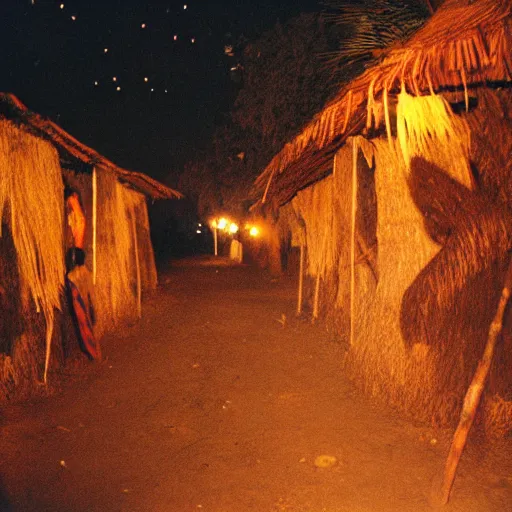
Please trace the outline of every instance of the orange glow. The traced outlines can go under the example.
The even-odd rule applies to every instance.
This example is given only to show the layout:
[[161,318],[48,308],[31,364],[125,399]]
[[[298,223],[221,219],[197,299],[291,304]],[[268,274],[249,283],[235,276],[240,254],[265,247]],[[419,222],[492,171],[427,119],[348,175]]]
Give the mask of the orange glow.
[[222,230],[224,230],[227,226],[228,222],[227,219],[223,218],[220,218],[218,222],[218,228]]
[[255,226],[252,226],[249,231],[249,235],[252,237],[257,237],[260,233],[259,229]]
[[238,225],[234,224],[236,223],[231,223],[229,227],[229,229],[230,233],[235,234],[239,229]]

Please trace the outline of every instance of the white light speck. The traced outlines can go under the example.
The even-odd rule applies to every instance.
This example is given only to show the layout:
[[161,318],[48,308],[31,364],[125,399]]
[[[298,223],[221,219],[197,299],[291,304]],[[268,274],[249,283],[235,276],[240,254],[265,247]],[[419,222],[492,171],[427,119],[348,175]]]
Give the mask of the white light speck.
[[108,53],[108,48],[104,48],[104,53]]
[[64,4],[62,4],[64,3],[60,4],[60,8],[61,10],[64,9]]
[[77,21],[75,20],[77,19],[75,15],[72,15],[71,18],[73,21]]
[[169,90],[165,89],[165,93],[168,93],[168,91]]
[[193,43],[195,43],[195,38],[192,38],[191,41]]
[[154,88],[151,88],[151,92],[154,92]]
[[177,35],[174,35],[173,39],[175,40],[173,41],[176,41],[178,37]]
[[141,26],[142,29],[145,29],[146,28],[146,24],[144,23],[142,23]]
[[186,5],[188,4],[184,4],[183,9],[186,10],[188,6]]
[[148,82],[148,77],[144,77],[144,82]]
[[117,77],[115,76],[112,78],[113,82],[116,82],[117,81]]
[[97,86],[99,85],[97,80],[96,82],[95,80],[94,85]]
[[121,87],[119,86],[115,89],[118,91],[122,90],[121,89]]

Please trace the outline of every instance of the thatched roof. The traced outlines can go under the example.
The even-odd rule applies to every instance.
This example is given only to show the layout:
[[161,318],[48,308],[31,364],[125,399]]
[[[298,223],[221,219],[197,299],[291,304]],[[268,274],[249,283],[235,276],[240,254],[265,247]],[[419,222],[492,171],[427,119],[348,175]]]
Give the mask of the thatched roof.
[[142,193],[155,199],[164,199],[181,198],[182,194],[170,188],[142,173],[126,170],[118,166],[89,147],[80,142],[52,121],[32,112],[13,94],[5,93],[0,93],[0,114],[10,119],[21,122],[34,134],[51,142],[56,148],[62,158],[95,167],[100,171],[104,169],[111,171],[117,177],[120,182],[125,183]]
[[332,156],[344,143],[349,136],[364,133],[382,126],[384,122],[382,111],[387,109],[388,99],[405,89],[409,94],[420,95],[456,88],[464,89],[467,98],[467,90],[485,84],[498,84],[512,81],[512,0],[446,0],[429,21],[401,46],[390,49],[380,63],[370,68],[357,78],[342,88],[339,93],[304,129],[297,137],[285,145],[255,182],[256,189],[262,196],[261,203],[271,199],[279,205],[286,203],[300,190],[328,174],[332,168]]

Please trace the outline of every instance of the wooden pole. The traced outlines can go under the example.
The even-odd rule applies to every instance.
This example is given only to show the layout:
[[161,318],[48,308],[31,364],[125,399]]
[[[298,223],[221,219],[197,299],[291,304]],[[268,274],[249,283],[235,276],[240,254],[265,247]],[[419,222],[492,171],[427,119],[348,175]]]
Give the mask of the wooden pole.
[[358,149],[356,139],[353,137],[353,156],[352,179],[352,197],[351,220],[351,250],[350,275],[351,273],[350,282],[350,346],[354,344],[355,302],[355,242],[356,220],[357,194],[357,163]]
[[214,233],[213,231],[214,237],[214,255],[217,256],[218,254],[218,250],[217,233],[217,227],[214,227]]
[[141,290],[141,277],[139,256],[138,243],[135,214],[135,208],[132,211],[132,221],[134,241],[135,251],[136,267],[137,289],[137,313],[139,318],[143,317],[142,316],[141,295],[142,295]]
[[476,413],[484,388],[491,364],[497,339],[502,329],[504,313],[511,293],[512,283],[512,259],[508,267],[504,285],[497,310],[489,329],[488,337],[484,352],[479,362],[471,383],[465,396],[458,426],[454,434],[451,446],[445,467],[443,480],[439,490],[435,483],[431,498],[433,506],[444,506],[448,501],[460,458],[464,449],[469,432],[474,420]]
[[298,294],[297,307],[297,311],[296,313],[298,317],[302,312],[303,290],[303,286],[304,264],[304,256],[305,258],[304,244],[301,243],[300,248],[300,260],[299,277]]
[[318,317],[319,309],[319,300],[320,278],[320,272],[318,272],[316,279],[315,287],[314,300],[312,319],[313,323]]
[[45,363],[43,379],[43,382],[46,386],[47,382],[48,374],[50,360],[51,350],[51,339],[52,341],[54,323],[53,310],[50,316],[49,314],[47,318],[46,341],[46,348]]
[[92,235],[93,239],[92,244],[93,259],[92,266],[92,274],[93,284],[96,285],[97,265],[97,256],[96,252],[97,246],[97,174],[96,167],[93,168],[92,185],[92,190],[93,194],[92,201],[93,202],[92,209]]

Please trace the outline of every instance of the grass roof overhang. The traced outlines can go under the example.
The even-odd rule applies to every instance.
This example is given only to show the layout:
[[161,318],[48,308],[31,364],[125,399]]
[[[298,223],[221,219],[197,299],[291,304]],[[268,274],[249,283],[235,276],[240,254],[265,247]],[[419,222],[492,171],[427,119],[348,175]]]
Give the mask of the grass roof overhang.
[[51,142],[56,148],[65,167],[69,167],[82,172],[86,168],[98,167],[98,171],[107,170],[113,173],[119,181],[154,199],[174,199],[181,198],[182,194],[172,189],[142,173],[126,170],[116,165],[89,147],[80,142],[52,121],[32,112],[13,94],[5,93],[0,93],[0,113],[12,121],[21,123],[32,133]]
[[[415,96],[441,92],[446,89],[460,89],[465,91],[484,85],[511,83],[512,76],[512,0],[446,0],[429,21],[401,46],[390,49],[380,63],[368,69],[356,79],[342,87],[338,95],[292,140],[276,155],[255,182],[256,193],[262,198],[258,204],[271,200],[275,204],[281,205],[293,198],[297,191],[324,177],[328,170],[327,161],[346,140],[349,136],[363,133],[369,128],[374,130],[379,127],[373,125],[373,109],[378,102],[387,106],[389,96],[396,96],[402,89]],[[364,117],[367,123],[360,123]]]

